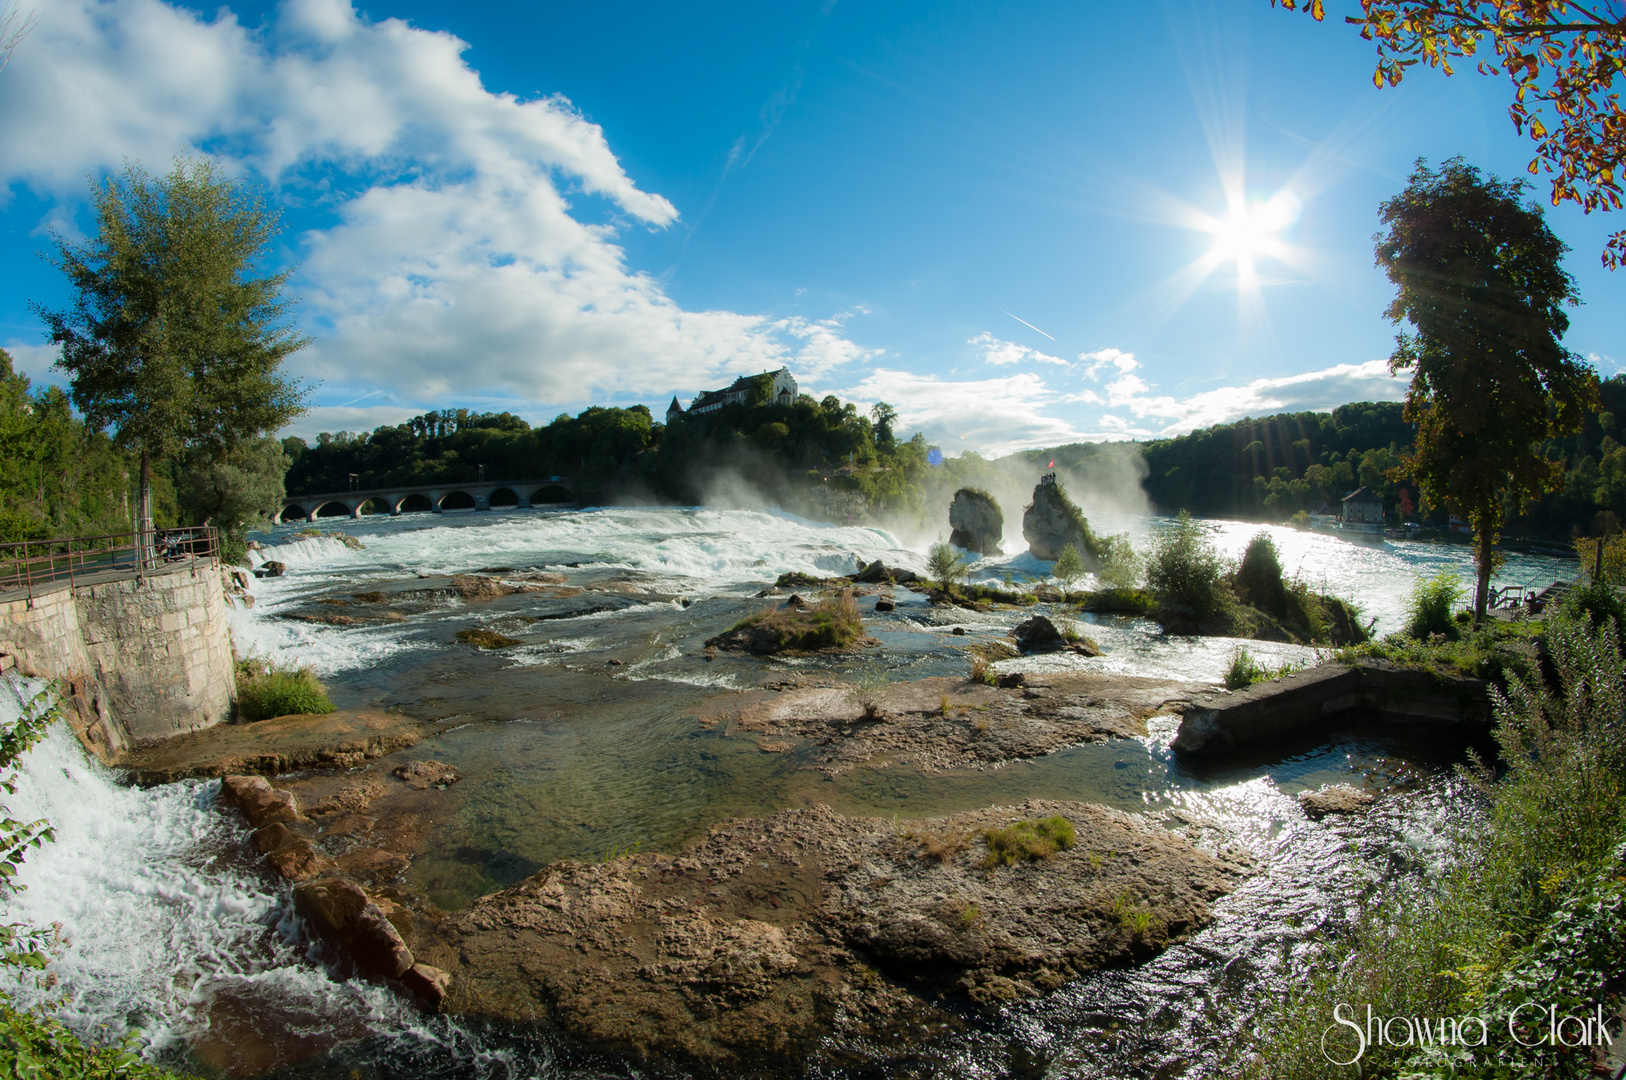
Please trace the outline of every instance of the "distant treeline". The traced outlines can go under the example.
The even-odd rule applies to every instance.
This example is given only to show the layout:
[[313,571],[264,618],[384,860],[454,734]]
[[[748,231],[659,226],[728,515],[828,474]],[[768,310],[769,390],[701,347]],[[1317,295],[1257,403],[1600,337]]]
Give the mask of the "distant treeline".
[[[1342,406],[1329,413],[1283,413],[1259,419],[1250,418],[1142,445],[1148,471],[1143,487],[1156,508],[1170,513],[1183,508],[1201,516],[1283,521],[1302,511],[1315,512],[1325,506],[1336,511],[1343,496],[1364,485],[1383,499],[1392,520],[1422,520],[1443,526],[1449,515],[1447,508],[1421,505],[1417,486],[1404,477],[1389,478],[1412,443],[1412,427],[1401,418],[1402,405],[1390,402],[1364,402]],[[1626,520],[1626,451],[1618,424],[1626,421],[1626,375],[1602,381],[1600,409],[1588,415],[1584,429],[1576,436],[1547,442],[1543,449],[1547,458],[1565,463],[1564,488],[1523,509],[1508,506],[1508,533],[1561,538]]]
[[[1339,509],[1342,498],[1363,485],[1382,498],[1393,520],[1447,521],[1446,508],[1421,505],[1416,484],[1391,477],[1412,439],[1399,402],[1357,402],[1326,413],[1287,413],[1217,425],[1187,435],[1145,443],[1084,443],[1024,452],[993,461],[968,453],[931,467],[923,435],[899,442],[892,431],[896,413],[883,403],[866,413],[832,395],[818,401],[805,394],[789,405],[769,403],[766,383],[754,400],[662,424],[644,407],[594,407],[535,428],[513,414],[445,410],[365,433],[323,433],[312,446],[297,438],[282,440],[291,464],[285,487],[295,495],[347,490],[353,473],[362,490],[396,484],[474,482],[483,464],[486,478],[575,477],[588,500],[636,498],[689,504],[728,496],[731,490],[800,512],[837,519],[884,518],[935,527],[957,486],[999,488],[1006,516],[1017,514],[1033,477],[1052,469],[1072,480],[1075,496],[1088,501],[1091,483],[1140,483],[1154,508],[1170,513],[1184,508],[1199,516],[1285,521],[1302,512]],[[1626,521],[1626,447],[1617,442],[1617,415],[1626,418],[1626,376],[1604,381],[1601,407],[1578,436],[1549,443],[1545,452],[1566,464],[1567,487],[1519,514],[1510,508],[1509,532],[1558,538],[1591,530],[1603,511]]]

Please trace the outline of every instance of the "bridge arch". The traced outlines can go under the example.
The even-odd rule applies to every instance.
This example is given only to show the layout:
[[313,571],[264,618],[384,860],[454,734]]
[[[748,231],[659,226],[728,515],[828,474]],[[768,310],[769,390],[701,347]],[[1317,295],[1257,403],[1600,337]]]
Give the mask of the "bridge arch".
[[302,520],[308,518],[308,513],[304,507],[297,503],[289,503],[277,514],[272,517],[273,525],[295,520]]
[[459,490],[454,490],[443,495],[439,501],[438,509],[442,511],[461,510],[472,510],[477,508],[477,502],[472,494]]
[[519,506],[521,501],[519,495],[512,487],[498,487],[490,492],[487,498],[487,506],[492,509]]
[[427,512],[434,510],[434,505],[429,496],[423,493],[415,492],[403,496],[394,508],[394,513]]
[[394,511],[387,496],[374,496],[361,501],[355,509],[354,516],[359,517],[364,515],[381,514],[387,514]]
[[341,500],[330,500],[316,507],[309,516],[311,520],[324,517],[350,517],[353,512],[351,507],[345,502]]
[[575,496],[571,489],[563,485],[550,483],[534,490],[530,495],[529,502],[531,506],[552,505],[575,502]]

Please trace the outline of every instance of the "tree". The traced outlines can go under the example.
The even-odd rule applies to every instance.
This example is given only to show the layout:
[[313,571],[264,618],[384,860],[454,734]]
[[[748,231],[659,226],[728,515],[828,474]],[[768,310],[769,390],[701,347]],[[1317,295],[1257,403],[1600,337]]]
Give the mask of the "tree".
[[968,569],[963,552],[942,540],[939,540],[928,549],[927,562],[928,577],[936,579],[945,593],[952,595],[955,584],[964,579]]
[[[1542,171],[1551,177],[1551,202],[1576,201],[1586,213],[1622,209],[1622,174],[1626,169],[1626,113],[1612,84],[1626,68],[1626,17],[1617,0],[1583,4],[1567,0],[1361,0],[1362,15],[1345,21],[1361,28],[1361,37],[1377,43],[1379,60],[1374,76],[1375,86],[1397,85],[1407,69],[1421,61],[1452,75],[1452,60],[1480,57],[1476,66],[1482,74],[1507,76],[1515,90],[1509,113],[1519,133],[1528,130],[1538,149],[1528,168],[1532,175]],[[1615,270],[1626,257],[1625,230],[1611,234],[1603,254],[1603,265]],[[1279,0],[1288,11],[1301,5],[1318,22],[1324,17],[1323,0]],[[1551,105],[1557,120],[1552,128],[1544,121],[1543,105]],[[1479,51],[1488,38],[1488,56]]]
[[205,457],[189,463],[180,476],[179,502],[195,521],[217,526],[223,532],[227,560],[235,562],[244,554],[247,528],[275,514],[283,505],[286,493],[283,479],[293,461],[279,441],[269,436],[243,441],[217,457]]
[[898,416],[896,410],[886,402],[880,401],[870,410],[874,423],[874,435],[876,443],[889,451],[894,443],[894,426]]
[[4,0],[0,5],[0,70],[4,69],[15,50],[22,40],[34,27],[38,18],[31,13],[25,16],[19,6],[12,0]]
[[307,343],[285,321],[291,306],[281,292],[290,272],[255,274],[278,230],[279,216],[240,183],[218,176],[212,162],[179,159],[169,175],[155,179],[133,164],[122,175],[91,186],[98,235],[78,246],[55,234],[57,264],[77,291],[71,308],[60,312],[33,305],[62,351],[58,366],[72,375],[72,399],[95,431],[112,426],[118,443],[140,454],[137,534],[149,538],[152,530],[151,462],[178,457],[183,451],[212,458],[225,454],[243,440],[267,434],[303,412],[304,389],[278,372],[283,359]]
[[1409,322],[1415,332],[1399,334],[1390,372],[1412,371],[1403,415],[1417,426],[1413,446],[1398,469],[1416,480],[1426,501],[1458,510],[1474,526],[1478,575],[1475,615],[1483,619],[1506,495],[1522,504],[1559,487],[1565,463],[1540,454],[1541,441],[1577,431],[1599,395],[1596,375],[1559,342],[1569,323],[1564,308],[1577,302],[1574,280],[1559,265],[1566,246],[1551,232],[1537,206],[1519,202],[1527,186],[1523,181],[1502,181],[1452,158],[1435,171],[1419,162],[1406,189],[1380,206],[1380,218],[1389,231],[1377,241],[1376,259],[1398,290],[1386,313],[1393,323]]
[[1053,566],[1052,575],[1061,583],[1064,596],[1071,591],[1073,586],[1086,572],[1082,558],[1076,546],[1069,542],[1061,551]]

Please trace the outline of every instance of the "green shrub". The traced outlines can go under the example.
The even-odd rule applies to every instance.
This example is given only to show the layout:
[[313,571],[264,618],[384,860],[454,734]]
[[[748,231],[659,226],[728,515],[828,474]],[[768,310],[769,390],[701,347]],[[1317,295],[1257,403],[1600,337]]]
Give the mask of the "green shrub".
[[34,1011],[17,1010],[0,993],[0,1077],[28,1077],[32,1080],[176,1080],[180,1075],[140,1060],[127,1043],[100,1047],[86,1044],[58,1020]]
[[1224,563],[1205,535],[1203,528],[1183,509],[1176,520],[1154,541],[1146,572],[1147,583],[1160,606],[1199,620],[1208,619],[1225,614],[1232,605],[1224,579]]
[[963,552],[940,539],[930,547],[927,557],[927,565],[928,577],[937,580],[943,592],[952,594],[956,584],[964,580],[968,569]]
[[986,829],[983,834],[988,850],[983,864],[990,868],[1005,865],[1011,865],[1019,861],[1035,861],[1049,857],[1060,851],[1071,847],[1076,840],[1076,830],[1069,820],[1059,814],[1043,818],[1017,822],[1007,827]]
[[1361,1061],[1361,1075],[1381,1077],[1457,1076],[1462,1077],[1586,1076],[1590,1065],[1585,1055],[1541,1045],[1523,1047],[1507,1036],[1506,1020],[1513,1008],[1526,1003],[1557,1007],[1558,1015],[1590,1013],[1614,975],[1626,967],[1626,672],[1613,631],[1559,614],[1545,631],[1557,686],[1510,674],[1507,694],[1496,696],[1497,740],[1505,773],[1482,764],[1464,775],[1487,800],[1487,809],[1448,834],[1449,857],[1444,869],[1393,884],[1362,905],[1364,914],[1349,931],[1332,936],[1311,973],[1293,977],[1301,992],[1278,1002],[1253,1024],[1262,1042],[1246,1049],[1255,1062],[1248,1074],[1272,1077],[1341,1077],[1353,1074],[1329,1064],[1320,1048],[1336,1002],[1352,1002],[1383,1016],[1487,1016],[1492,1026],[1490,1047],[1449,1063],[1414,1046],[1370,1045]]
[[1081,606],[1083,611],[1092,612],[1143,615],[1153,612],[1157,605],[1153,596],[1142,588],[1109,588],[1086,593]]
[[1603,582],[1592,581],[1572,586],[1565,594],[1560,605],[1564,614],[1575,619],[1584,618],[1590,626],[1596,628],[1604,624],[1606,620],[1613,619],[1617,632],[1626,631],[1626,606],[1617,590],[1607,580]]
[[1268,533],[1260,532],[1250,540],[1234,580],[1234,588],[1239,600],[1280,619],[1285,615],[1287,606],[1287,592],[1278,551],[1273,540]]
[[332,713],[335,709],[311,667],[289,668],[272,667],[243,678],[244,666],[240,662],[237,690],[239,716],[254,721],[289,715]]
[[1464,589],[1459,579],[1449,571],[1443,571],[1435,576],[1417,581],[1413,587],[1408,606],[1408,620],[1402,632],[1416,639],[1425,640],[1435,633],[1453,641],[1460,636],[1460,629],[1451,616],[1464,597]]
[[1054,564],[1052,574],[1057,581],[1061,583],[1064,595],[1071,591],[1076,582],[1084,576],[1086,572],[1082,558],[1076,546],[1069,542],[1062,550]]
[[1239,690],[1260,682],[1264,682],[1291,674],[1301,669],[1300,665],[1289,663],[1273,668],[1260,664],[1245,647],[1238,647],[1234,652],[1224,680],[1225,687],[1230,690]]
[[1132,546],[1126,533],[1100,539],[1100,566],[1097,572],[1098,581],[1108,590],[1139,590],[1145,569],[1145,560]]

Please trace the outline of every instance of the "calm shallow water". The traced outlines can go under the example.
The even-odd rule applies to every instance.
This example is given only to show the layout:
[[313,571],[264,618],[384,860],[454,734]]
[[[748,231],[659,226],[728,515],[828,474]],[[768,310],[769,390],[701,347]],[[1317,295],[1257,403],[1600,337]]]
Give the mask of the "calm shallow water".
[[[1166,748],[1173,727],[987,770],[859,770],[834,780],[696,721],[707,696],[791,676],[850,678],[857,669],[883,668],[892,680],[965,673],[967,643],[1003,635],[1024,613],[937,612],[902,588],[897,612],[877,615],[866,598],[866,625],[884,645],[873,657],[779,661],[700,656],[704,641],[767,602],[754,595],[785,571],[835,575],[874,559],[920,571],[925,560],[881,529],[823,526],[778,513],[642,508],[323,520],[363,541],[359,551],[327,538],[279,546],[288,574],[256,583],[257,607],[232,615],[239,652],[316,667],[340,706],[386,706],[455,725],[421,748],[469,777],[446,791],[447,817],[408,880],[445,907],[458,907],[562,857],[596,858],[631,845],[669,852],[726,818],[824,802],[845,813],[914,818],[1039,797],[1099,801],[1248,847],[1267,869],[1221,905],[1215,926],[1139,970],[1099,974],[898,1061],[896,1046],[832,1048],[834,1075],[911,1075],[911,1070],[972,1076],[1195,1075],[1222,1056],[1258,995],[1270,993],[1309,934],[1360,893],[1359,884],[1425,857],[1459,809],[1445,772],[1458,750],[1353,734],[1325,744],[1275,747],[1269,757],[1198,770],[1173,759]],[[291,1075],[624,1076],[627,1070],[535,1035],[419,1018],[371,987],[335,983],[308,957],[281,893],[246,852],[240,830],[207,813],[207,787],[132,792],[83,763],[35,768],[38,817],[80,803],[80,850],[95,850],[105,812],[148,823],[133,860],[174,878],[160,894],[235,890],[239,915],[217,934],[208,905],[163,902],[142,917],[178,943],[174,960],[150,979],[90,991],[97,972],[116,962],[120,942],[81,941],[64,983],[85,1005],[75,1019],[140,1030],[155,1053],[222,1034],[222,996],[289,1028],[352,1041]],[[1289,573],[1361,604],[1381,633],[1399,623],[1412,581],[1441,571],[1472,573],[1466,547],[1399,543],[1364,549],[1334,538],[1272,528]],[[404,580],[496,566],[564,572],[585,594],[564,600],[535,593],[476,603],[434,597],[398,603],[402,621],[328,627],[279,616],[352,609],[322,604]],[[1165,637],[1149,621],[1102,616],[1085,628],[1106,654],[1009,660],[1001,668],[1086,670],[1217,681],[1237,642]],[[1306,822],[1291,798],[1302,789],[1351,778],[1388,794],[1363,821],[1328,825]],[[1049,567],[1026,554],[980,561],[972,579],[1043,578]],[[1575,566],[1510,554],[1501,579],[1531,584],[1569,575]],[[525,642],[500,654],[475,651],[454,641],[455,631],[479,625]],[[1260,525],[1210,522],[1216,545],[1235,558]],[[67,885],[31,891],[20,917],[50,921]],[[1265,662],[1312,661],[1311,649],[1250,642]],[[1144,540],[1157,520],[1093,521]],[[29,870],[50,878],[59,852],[46,851]],[[194,950],[216,957],[197,974]],[[88,889],[123,890],[118,876]],[[176,800],[195,809],[178,826]]]

